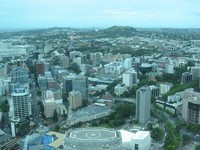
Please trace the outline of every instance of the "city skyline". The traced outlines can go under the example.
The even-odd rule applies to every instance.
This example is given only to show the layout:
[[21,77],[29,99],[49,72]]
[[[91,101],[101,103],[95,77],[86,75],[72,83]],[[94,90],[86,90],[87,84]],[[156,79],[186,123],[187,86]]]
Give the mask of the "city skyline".
[[143,0],[139,1],[133,0],[121,0],[109,1],[101,0],[103,1],[91,0],[76,0],[72,1],[66,0],[59,0],[59,2],[54,0],[40,0],[30,1],[20,0],[12,1],[0,0],[0,20],[1,18],[0,28],[1,30],[6,29],[23,29],[38,28],[61,27],[89,28],[94,27],[100,27],[104,28],[116,25],[139,27],[158,28],[200,28],[200,11],[198,7],[200,5],[200,1],[194,0],[189,1],[183,0],[179,0],[175,1],[171,0],[167,1],[153,0]]

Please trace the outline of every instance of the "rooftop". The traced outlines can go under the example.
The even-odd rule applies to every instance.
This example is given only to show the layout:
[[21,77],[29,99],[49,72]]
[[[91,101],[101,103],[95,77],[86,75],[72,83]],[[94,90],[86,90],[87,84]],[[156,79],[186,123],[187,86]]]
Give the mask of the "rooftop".
[[61,145],[63,144],[64,134],[63,134],[56,132],[51,131],[45,134],[51,136],[56,136],[57,139],[56,139],[51,143],[48,145],[55,148],[56,149]]
[[117,136],[116,131],[114,131],[107,129],[102,129],[100,128],[92,129],[87,128],[85,129],[73,131],[70,133],[69,137],[72,138],[79,140],[110,140],[108,139],[116,138]]
[[109,110],[109,108],[105,107],[96,107],[93,105],[91,105],[87,107],[77,111],[74,113],[73,112],[73,117],[79,117],[89,115],[96,114]]

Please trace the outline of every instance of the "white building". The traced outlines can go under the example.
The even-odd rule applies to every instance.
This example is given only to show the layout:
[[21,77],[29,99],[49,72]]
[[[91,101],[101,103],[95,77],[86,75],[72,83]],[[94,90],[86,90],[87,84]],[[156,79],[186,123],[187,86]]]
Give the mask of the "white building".
[[168,62],[165,66],[165,72],[170,74],[174,74],[175,73],[174,70],[174,66],[173,62]]
[[150,132],[148,131],[139,131],[135,133],[130,132],[125,130],[119,130],[121,134],[122,138],[122,147],[123,149],[138,150],[136,149],[141,150],[149,150],[151,146],[151,141]]
[[132,58],[128,58],[124,60],[124,68],[126,69],[130,69],[132,66]]
[[106,128],[77,128],[75,129],[66,131],[63,141],[63,146],[65,150],[69,150],[67,149],[74,150],[100,150],[104,149],[109,150],[150,150],[151,146],[151,141],[150,132],[148,131],[139,131],[135,133],[130,132],[125,130],[118,130]]
[[29,47],[29,45],[18,45],[12,46],[12,44],[10,43],[5,43],[1,42],[0,45],[0,56],[19,56],[26,55]]
[[114,61],[116,62],[112,62],[108,64],[107,64],[103,67],[105,67],[105,73],[110,74],[120,74],[124,71],[124,67],[123,62],[119,61]]
[[129,87],[127,88],[132,88],[133,86],[133,74],[130,72],[126,72],[124,73],[123,74],[123,84],[125,84],[125,86]]
[[174,94],[176,95],[169,95],[167,98],[167,102],[175,102],[180,101],[181,98],[179,94]]
[[173,86],[173,84],[171,83],[161,83],[160,86],[160,94],[162,95],[167,93]]
[[28,90],[23,88],[19,88],[14,90],[14,93],[12,93],[9,102],[10,100],[10,112],[11,116],[9,117],[14,117],[25,118],[30,116],[31,114],[31,108],[30,95]]
[[119,84],[115,86],[115,92],[117,96],[118,94],[118,96],[122,94],[126,91],[128,90],[127,86],[126,86],[123,84]]
[[62,91],[60,90],[46,90],[48,91],[43,91],[42,94],[42,99],[44,107],[44,113],[46,117],[46,118],[50,118],[53,117],[54,110],[56,110],[59,115],[66,114],[67,112],[66,108],[63,103],[62,95]]

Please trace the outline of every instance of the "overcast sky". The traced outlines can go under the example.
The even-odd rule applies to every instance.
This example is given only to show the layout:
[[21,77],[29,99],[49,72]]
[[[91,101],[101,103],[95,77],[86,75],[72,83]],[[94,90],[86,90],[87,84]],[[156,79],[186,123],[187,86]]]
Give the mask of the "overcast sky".
[[115,25],[127,25],[135,27],[156,27],[193,28],[200,28],[200,0],[0,0],[0,29],[12,29],[35,28],[60,27],[109,27]]

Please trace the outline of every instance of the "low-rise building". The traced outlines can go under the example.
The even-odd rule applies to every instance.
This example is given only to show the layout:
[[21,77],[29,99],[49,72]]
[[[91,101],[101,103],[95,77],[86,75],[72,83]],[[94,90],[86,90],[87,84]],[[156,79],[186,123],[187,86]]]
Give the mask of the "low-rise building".
[[124,85],[126,84],[119,84],[115,86],[115,92],[117,96],[118,94],[118,96],[122,94],[126,91],[128,90],[127,86]]

